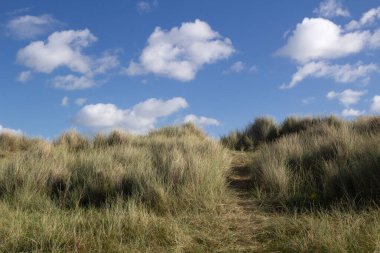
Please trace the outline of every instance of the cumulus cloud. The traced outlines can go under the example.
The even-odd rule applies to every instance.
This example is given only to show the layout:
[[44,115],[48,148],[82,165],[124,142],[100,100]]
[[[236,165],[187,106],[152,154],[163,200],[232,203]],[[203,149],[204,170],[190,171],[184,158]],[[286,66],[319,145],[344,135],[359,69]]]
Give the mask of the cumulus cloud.
[[4,133],[8,134],[21,135],[24,133],[19,129],[17,130],[4,127],[5,126],[0,125],[0,134]]
[[277,51],[276,55],[287,56],[301,63],[305,63],[314,60],[322,60],[339,58],[358,53],[367,47],[372,47],[379,46],[372,43],[374,35],[367,31],[362,31],[344,32],[342,28],[329,20],[321,18],[305,18],[302,23],[298,24],[292,35],[288,40],[286,45]]
[[50,15],[46,15],[35,16],[27,15],[14,17],[8,21],[6,25],[6,29],[9,35],[17,39],[34,39],[51,31],[55,27],[61,23]]
[[380,6],[376,8],[373,8],[363,14],[360,20],[356,21],[357,20],[354,20],[347,24],[345,27],[346,30],[353,30],[360,29],[364,27],[372,24],[375,23],[376,20],[380,19]]
[[20,82],[26,82],[30,80],[32,76],[32,75],[31,71],[24,71],[22,72],[18,75],[17,80]]
[[380,113],[380,97],[379,95],[375,95],[377,96],[374,96],[372,100],[371,111],[375,113]]
[[302,81],[306,78],[310,77],[319,78],[323,77],[328,78],[332,78],[335,82],[340,83],[349,83],[354,82],[360,79],[367,80],[372,73],[380,71],[378,65],[372,63],[370,64],[365,64],[358,62],[355,64],[346,64],[342,65],[336,64],[332,64],[322,61],[313,61],[299,67],[298,68],[297,72],[293,75],[290,83],[281,87],[282,88],[292,88]]
[[145,133],[150,130],[155,128],[155,125],[158,119],[172,114],[180,110],[188,107],[188,103],[184,98],[178,97],[174,97],[174,98],[167,100],[152,98],[137,104],[130,109],[122,109],[113,104],[92,104],[84,106],[77,114],[74,119],[74,122],[78,125],[91,128],[95,130],[103,130],[108,131],[114,129],[123,129],[133,133]]
[[20,49],[17,54],[17,61],[20,63],[37,72],[50,73],[60,67],[66,67],[75,72],[84,73],[89,73],[91,69],[91,63],[90,58],[82,54],[82,50],[93,42],[98,39],[87,29],[83,30],[70,30],[58,32],[55,32],[49,36],[47,41],[34,41],[24,48]]
[[198,71],[206,64],[210,64],[222,59],[228,58],[235,51],[230,40],[221,36],[218,32],[212,30],[210,26],[205,22],[197,19],[193,22],[184,23],[179,27],[175,27],[168,31],[164,30],[157,26],[154,31],[149,37],[147,45],[143,50],[139,58],[139,62],[131,61],[125,73],[129,75],[138,75],[150,73],[175,79],[181,81],[189,81],[194,79]]
[[57,76],[53,78],[51,82],[52,86],[59,89],[68,90],[77,90],[86,89],[94,86],[96,83],[92,78],[85,75],[83,76],[77,76],[69,74],[70,75],[61,76]]
[[365,50],[372,50],[380,47],[380,29],[375,30],[371,29],[362,29],[365,25],[372,24],[379,18],[380,7],[372,9],[364,14],[360,21],[353,21],[343,27],[323,17],[348,16],[349,14],[347,10],[343,8],[340,0],[325,0],[321,4],[314,12],[322,17],[316,18],[304,18],[302,22],[298,24],[292,33],[288,38],[286,44],[274,54],[281,56],[286,56],[296,61],[299,65],[297,72],[293,74],[292,79],[289,84],[283,84],[280,88],[292,88],[307,77],[322,78],[332,78],[335,82],[342,83],[348,83],[357,81],[368,82],[372,73],[379,71],[379,66],[373,63],[369,64],[364,64],[360,61],[355,64],[332,64],[331,62],[336,59],[351,56],[362,52]]
[[66,96],[62,98],[61,102],[61,106],[66,107],[69,105],[69,98]]
[[83,106],[87,101],[87,99],[85,98],[78,98],[75,100],[75,104],[79,106]]
[[91,57],[84,54],[83,50],[98,39],[87,29],[83,30],[71,30],[56,32],[50,35],[46,41],[38,41],[32,42],[27,46],[19,50],[17,54],[17,61],[30,69],[22,73],[30,75],[31,71],[40,72],[48,74],[59,68],[65,67],[72,72],[79,74],[79,75],[68,74],[63,76],[57,76],[52,79],[51,83],[53,87],[68,90],[85,89],[94,86],[97,82],[95,76],[105,74],[109,71],[119,66],[119,62],[117,52],[105,52],[101,57]]
[[349,11],[345,8],[343,6],[341,1],[337,0],[326,0],[322,2],[321,2],[319,7],[318,8],[314,10],[314,13],[322,17],[324,17],[331,18],[340,16],[343,17],[349,17],[350,15]]
[[206,126],[219,126],[220,124],[221,123],[217,120],[216,119],[202,116],[198,116],[191,114],[190,114],[186,116],[185,117],[183,121],[185,123],[192,123],[201,127]]
[[355,117],[363,115],[365,112],[366,111],[361,111],[351,108],[347,108],[342,111],[342,116],[347,117]]
[[337,99],[341,102],[340,103],[347,107],[351,105],[356,104],[360,101],[361,97],[365,95],[368,92],[366,91],[355,91],[350,89],[346,89],[345,91],[339,92],[331,91],[327,93],[326,97],[331,100],[333,99]]

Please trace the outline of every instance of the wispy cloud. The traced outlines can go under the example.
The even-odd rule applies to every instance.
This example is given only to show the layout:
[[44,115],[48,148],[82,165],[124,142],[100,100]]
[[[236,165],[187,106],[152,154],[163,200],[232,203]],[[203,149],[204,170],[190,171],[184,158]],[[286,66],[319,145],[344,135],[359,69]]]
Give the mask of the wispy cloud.
[[233,63],[228,69],[223,72],[224,74],[235,73],[239,73],[245,70],[246,68],[245,63],[241,61],[236,61],[238,62]]
[[219,126],[220,124],[221,123],[217,120],[216,119],[202,116],[197,116],[193,114],[186,115],[183,121],[185,123],[192,123],[201,127],[208,126]]
[[6,29],[8,34],[12,37],[17,39],[26,40],[34,39],[40,36],[52,31],[56,27],[62,25],[62,23],[54,18],[53,16],[46,14],[38,16],[27,15],[14,17],[12,17],[6,24]]
[[78,98],[75,100],[75,104],[79,106],[83,106],[87,101],[87,98]]
[[305,79],[310,77],[319,78],[323,77],[326,78],[332,78],[335,82],[340,83],[351,83],[361,79],[362,81],[370,79],[371,74],[379,71],[379,66],[373,63],[369,64],[365,64],[358,62],[352,65],[350,64],[338,65],[340,64],[331,64],[327,62],[322,61],[316,62],[312,61],[298,68],[297,72],[293,74],[292,78],[289,84],[284,85],[280,88],[292,88]]
[[222,72],[224,73],[222,74],[227,74],[240,73],[245,72],[252,73],[252,74],[257,72],[258,70],[257,66],[255,65],[250,66],[252,67],[247,66],[247,64],[242,61],[238,61],[234,63],[226,70]]
[[322,17],[330,18],[342,16],[340,17],[349,17],[350,13],[347,8],[344,8],[342,2],[339,0],[326,0],[322,2],[321,2],[318,8],[316,8],[313,12],[318,15]]
[[1,125],[0,126],[0,134],[5,133],[10,134],[21,135],[24,133],[19,129],[16,130],[16,129],[7,128]]
[[84,75],[85,76],[77,76],[69,74],[69,75],[62,76],[58,76],[54,77],[51,81],[52,86],[59,89],[70,90],[77,90],[86,89],[94,86],[96,83],[92,78]]
[[380,6],[376,8],[373,8],[363,14],[360,20],[356,21],[357,20],[354,20],[347,24],[345,27],[346,30],[355,30],[360,29],[367,26],[372,24],[376,21],[380,19]]
[[365,111],[362,111],[351,108],[347,108],[342,111],[342,116],[347,117],[357,117],[362,115],[365,114]]
[[347,107],[348,107],[351,105],[356,104],[360,101],[361,97],[365,95],[368,92],[366,91],[357,91],[350,89],[346,89],[345,91],[339,92],[331,91],[327,93],[326,97],[331,100],[332,99],[338,99],[340,102],[342,104]]
[[158,0],[154,0],[152,1],[141,1],[137,2],[136,7],[140,14],[141,13],[148,13],[152,11],[156,8],[158,7]]
[[308,105],[317,98],[313,97],[308,97],[303,99],[302,98],[302,103],[306,105]]
[[32,72],[30,71],[23,71],[18,75],[17,79],[19,82],[23,82],[24,83],[28,81],[32,78]]
[[69,105],[69,98],[66,96],[62,98],[61,102],[61,106],[66,107]]

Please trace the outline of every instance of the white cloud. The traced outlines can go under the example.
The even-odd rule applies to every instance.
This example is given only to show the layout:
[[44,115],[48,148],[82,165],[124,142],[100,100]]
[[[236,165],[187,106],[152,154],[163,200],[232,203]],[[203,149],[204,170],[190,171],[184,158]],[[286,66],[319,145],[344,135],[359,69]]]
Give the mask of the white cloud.
[[20,82],[26,82],[30,80],[32,76],[32,75],[31,71],[24,71],[22,72],[18,75],[17,80]]
[[17,39],[34,39],[39,36],[45,34],[50,31],[56,26],[61,23],[55,19],[50,15],[46,15],[35,16],[27,15],[14,17],[7,22],[6,27],[7,31],[9,35]]
[[310,104],[310,103],[316,99],[315,97],[308,97],[304,99],[302,99],[302,103],[306,105]]
[[186,100],[180,97],[175,97],[175,98],[165,101],[164,101],[160,99],[152,98],[140,103],[139,103],[133,107],[133,112],[137,115],[144,117],[149,118],[161,117],[169,115],[180,109],[188,107],[188,104]]
[[130,109],[121,109],[113,104],[92,104],[84,106],[77,114],[73,121],[78,125],[91,128],[95,130],[103,130],[108,131],[114,129],[123,129],[135,133],[145,133],[150,130],[155,128],[155,125],[158,119],[172,114],[180,110],[189,107],[187,102],[184,98],[176,97],[165,101],[160,99],[152,98],[137,104]]
[[227,58],[235,51],[230,40],[221,36],[218,32],[212,30],[207,23],[197,19],[195,22],[182,23],[181,27],[175,27],[168,31],[163,30],[158,26],[150,36],[148,40],[148,45],[143,49],[138,62],[131,61],[128,67],[125,71],[127,75],[138,75],[151,73],[175,79],[181,81],[189,81],[194,79],[198,71],[206,64],[210,64],[222,59]]
[[50,73],[56,69],[64,66],[75,72],[83,73],[87,73],[91,72],[91,61],[89,57],[83,55],[81,51],[97,39],[88,29],[83,30],[70,30],[58,32],[55,32],[49,36],[47,41],[34,41],[24,48],[20,49],[17,54],[17,58],[18,62],[37,72]]
[[375,113],[380,113],[380,96],[378,95],[377,95],[373,97],[371,108],[371,111]]
[[151,12],[154,8],[158,6],[158,1],[156,0],[152,1],[154,2],[143,1],[139,1],[136,6],[137,10],[141,13],[146,13]]
[[360,20],[358,21],[354,20],[347,24],[345,27],[346,30],[353,30],[360,29],[365,26],[373,24],[376,20],[380,19],[380,5],[379,7],[370,9],[370,10],[363,14]]
[[101,56],[97,58],[88,56],[82,53],[82,50],[98,39],[87,29],[83,30],[68,30],[51,34],[46,42],[42,41],[36,41],[31,43],[26,47],[19,50],[17,54],[17,61],[22,64],[31,69],[22,73],[30,75],[32,70],[36,72],[40,72],[48,74],[61,67],[65,67],[73,72],[83,74],[79,76],[68,74],[64,76],[57,76],[53,78],[52,83],[53,87],[63,89],[70,90],[85,89],[97,85],[94,79],[96,75],[105,74],[110,70],[119,66],[119,61],[117,52],[106,52]]
[[256,65],[252,65],[249,69],[249,72],[252,73],[256,73],[258,71],[258,67]]
[[229,67],[229,69],[225,71],[223,72],[225,73],[239,73],[241,72],[246,68],[244,63],[242,61],[238,61],[234,63]]
[[62,98],[61,102],[61,106],[67,107],[69,104],[69,98],[66,96]]
[[379,47],[380,47],[380,29],[377,29],[373,34],[370,39],[369,41],[369,45],[370,47],[375,49]]
[[252,67],[247,67],[247,66],[244,62],[240,61],[236,61],[238,62],[233,63],[227,70],[223,71],[223,74],[240,73],[244,71],[245,71],[252,74],[257,72],[258,70],[257,66],[255,65],[250,66]]
[[323,61],[313,62],[306,63],[306,64],[298,68],[297,73],[293,74],[292,79],[290,83],[281,87],[282,88],[291,88],[295,86],[306,78],[310,77],[319,78],[323,77],[328,78],[333,78],[335,82],[340,83],[349,83],[354,82],[360,79],[367,80],[372,73],[379,71],[379,67],[375,64],[362,64],[360,61],[353,65],[349,64],[341,65],[337,64],[333,65]]
[[331,100],[332,99],[338,99],[340,102],[342,104],[347,107],[348,107],[351,105],[356,104],[360,101],[361,97],[365,95],[368,92],[366,91],[355,91],[350,89],[346,89],[345,91],[339,92],[331,91],[327,93],[326,97]]
[[366,112],[364,111],[360,111],[355,109],[349,108],[348,109],[344,109],[342,112],[342,116],[347,117],[355,117],[363,115]]
[[185,123],[192,123],[201,127],[210,125],[215,126],[219,126],[220,124],[221,123],[217,120],[213,118],[210,118],[202,116],[198,116],[191,114],[190,114],[186,116],[185,117],[183,121]]
[[343,6],[340,0],[326,0],[322,2],[321,1],[319,8],[315,9],[314,12],[316,14],[322,17],[324,17],[331,18],[340,16],[345,17],[349,17],[350,15],[349,11],[345,8]]
[[78,98],[75,100],[75,104],[79,106],[83,106],[87,101],[87,99],[85,98]]
[[19,129],[18,130],[2,127],[4,126],[0,125],[0,134],[4,133],[8,134],[21,135],[24,133]]
[[70,75],[60,76],[55,76],[51,82],[52,86],[59,89],[68,90],[75,90],[86,89],[92,87],[96,85],[96,82],[90,77],[85,75],[83,76],[76,76],[69,74]]
[[306,63],[313,60],[334,59],[358,53],[367,47],[373,47],[376,45],[371,45],[372,35],[369,31],[364,31],[344,32],[340,26],[326,19],[320,18],[305,18],[302,23],[298,24],[292,35],[288,40],[286,45],[277,51],[276,55],[287,56],[301,63]]
[[29,7],[23,7],[25,8],[21,8],[10,11],[6,13],[9,16],[14,16],[22,14],[20,13],[25,13],[30,11],[32,9]]
[[119,60],[117,55],[115,54],[108,53],[104,53],[103,56],[95,60],[93,64],[93,72],[96,74],[103,74],[110,70],[115,68],[119,66]]

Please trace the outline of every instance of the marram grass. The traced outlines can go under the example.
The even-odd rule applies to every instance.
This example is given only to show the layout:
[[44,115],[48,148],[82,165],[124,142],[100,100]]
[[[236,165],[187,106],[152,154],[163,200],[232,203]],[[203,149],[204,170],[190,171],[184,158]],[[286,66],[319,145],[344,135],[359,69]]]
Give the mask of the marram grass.
[[[52,142],[0,133],[0,252],[369,252],[380,251],[380,218],[379,214],[380,180],[380,117],[360,118],[354,121],[345,121],[335,117],[319,118],[298,118],[290,117],[280,124],[269,118],[259,118],[242,131],[236,131],[218,141],[210,138],[192,124],[159,129],[144,136],[137,136],[117,131],[88,138],[75,132],[65,133]],[[240,183],[244,183],[244,191],[229,188]],[[233,175],[240,170],[246,174]],[[239,181],[230,184],[232,178]]]
[[[230,165],[230,157],[227,150],[216,141],[208,137],[200,130],[190,124],[177,127],[170,127],[155,131],[145,136],[136,136],[118,132],[89,139],[74,132],[65,133],[52,142],[4,134],[0,135],[0,252],[195,252],[211,251],[216,249],[227,252],[237,239],[234,231],[231,231],[226,221],[218,223],[224,219],[220,207],[231,202],[231,191],[227,188],[226,175]],[[221,232],[220,237],[213,234],[216,230]]]

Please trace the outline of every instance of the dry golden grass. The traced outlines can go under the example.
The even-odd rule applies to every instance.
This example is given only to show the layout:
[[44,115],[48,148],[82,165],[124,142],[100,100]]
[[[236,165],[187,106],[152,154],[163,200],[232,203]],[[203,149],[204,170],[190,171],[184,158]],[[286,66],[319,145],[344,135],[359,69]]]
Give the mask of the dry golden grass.
[[[378,203],[380,198],[380,117],[372,117],[360,118],[352,122],[330,118],[307,118],[303,119],[289,118],[278,126],[278,137],[247,148],[250,152],[241,152],[233,151],[237,166],[250,168],[250,185],[249,194],[245,194],[246,202],[251,201],[256,217],[265,217],[257,226],[254,239],[262,246],[257,252],[374,252],[380,251],[380,219]],[[229,145],[238,136],[244,137],[248,131],[233,133]],[[255,126],[264,125],[262,133],[267,133],[268,126],[260,120]],[[249,143],[258,143],[254,138]],[[240,146],[231,145],[235,148]],[[222,143],[226,143],[225,138]]]
[[[380,217],[378,208],[380,193],[380,117],[361,118],[353,122],[330,118],[290,118],[278,125],[268,118],[257,120],[242,132],[237,132],[222,139],[221,143],[210,138],[190,123],[179,127],[169,127],[154,131],[142,137],[119,132],[87,138],[75,132],[64,133],[52,143],[41,140],[5,134],[0,134],[0,252],[369,252],[380,249]],[[234,149],[228,151],[222,144]]]
[[0,159],[0,252],[201,252],[218,250],[228,252],[233,248],[237,250],[247,248],[251,242],[248,238],[239,243],[245,236],[234,229],[233,218],[244,217],[240,214],[226,213],[222,207],[226,205],[234,206],[232,192],[227,188],[226,176],[230,166],[231,158],[228,151],[217,142],[192,125],[187,124],[180,127],[170,127],[155,131],[145,136],[136,136],[115,132],[105,136],[99,135],[90,140],[74,132],[65,133],[52,143],[39,140],[33,140],[20,136],[0,135],[0,147],[4,155]]

